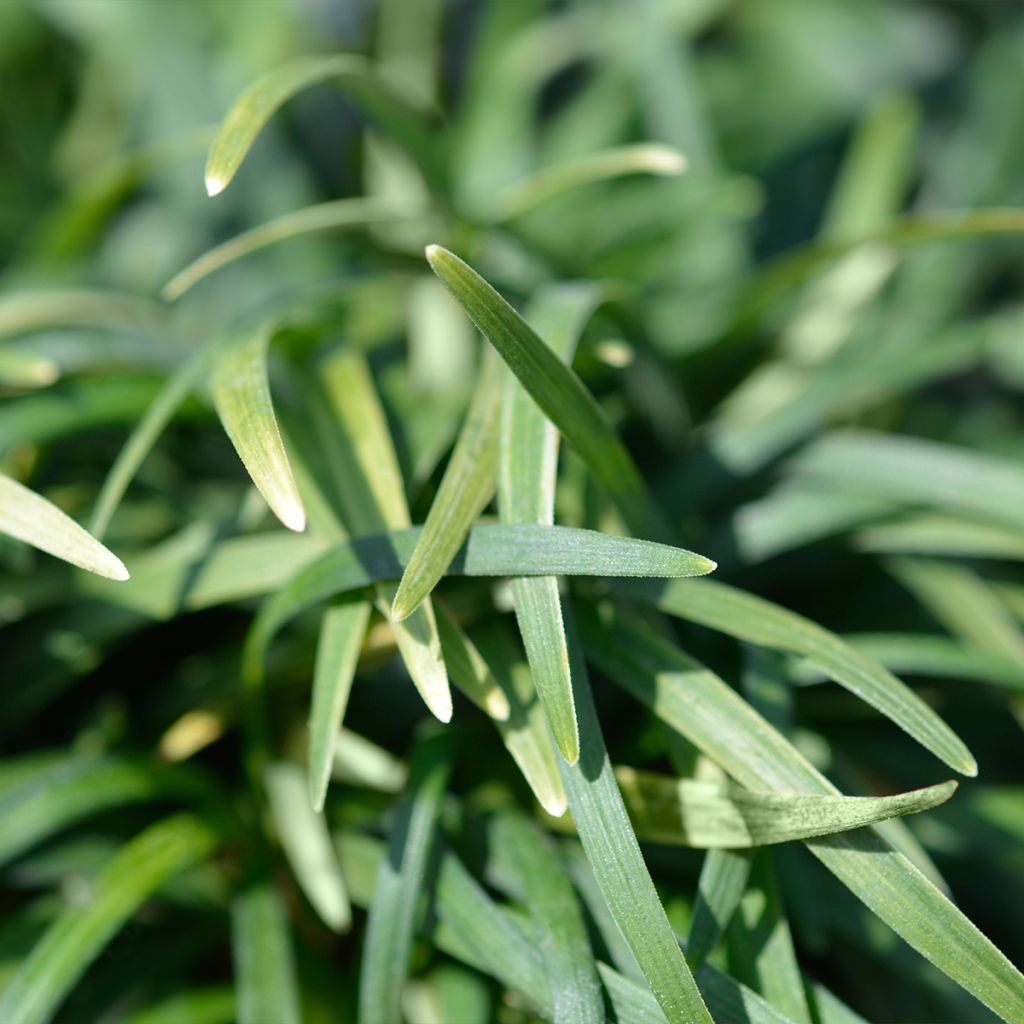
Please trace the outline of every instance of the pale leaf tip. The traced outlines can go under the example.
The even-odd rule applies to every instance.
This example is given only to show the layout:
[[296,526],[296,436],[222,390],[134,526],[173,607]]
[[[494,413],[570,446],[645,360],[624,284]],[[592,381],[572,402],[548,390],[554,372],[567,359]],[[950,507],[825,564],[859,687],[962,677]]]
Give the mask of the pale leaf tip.
[[109,559],[106,565],[100,571],[100,573],[110,579],[121,582],[126,581],[130,579],[130,574],[123,562],[111,553]]
[[707,558],[703,558],[700,567],[700,574],[704,575],[709,574],[717,570],[718,566],[717,562]]
[[685,156],[677,150],[670,147],[656,145],[649,147],[645,155],[648,161],[648,169],[653,173],[665,175],[677,175],[683,173],[688,168],[688,162]]
[[393,623],[398,623],[403,621],[409,617],[418,605],[418,603],[410,602],[407,593],[400,585],[392,604],[390,611],[390,618]]
[[275,510],[280,521],[287,529],[300,533],[306,529],[306,514],[302,505],[296,501],[287,504]]
[[545,812],[555,818],[560,818],[564,816],[568,809],[567,797],[561,792],[541,795],[537,794],[540,803]]
[[446,251],[443,247],[437,244],[430,244],[425,247],[425,256],[428,262],[433,266],[435,263]]
[[208,172],[205,177],[205,184],[207,195],[211,198],[219,194],[224,190],[228,183],[224,178],[217,174]]

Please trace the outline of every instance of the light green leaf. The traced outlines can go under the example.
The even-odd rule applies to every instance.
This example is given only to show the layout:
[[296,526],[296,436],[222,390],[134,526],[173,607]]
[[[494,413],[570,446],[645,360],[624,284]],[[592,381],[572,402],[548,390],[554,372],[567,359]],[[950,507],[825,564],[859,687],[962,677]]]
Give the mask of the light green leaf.
[[752,853],[744,850],[712,849],[705,856],[700,873],[690,928],[686,943],[686,958],[692,969],[697,970],[704,962],[724,933],[746,887],[752,863]]
[[325,611],[321,623],[314,670],[309,726],[308,777],[310,799],[313,809],[319,813],[323,809],[334,757],[336,738],[344,716],[360,650],[369,620],[370,606],[364,601],[335,603]]
[[45,387],[55,382],[60,376],[60,365],[52,359],[44,355],[6,345],[0,348],[0,386],[17,388],[32,388]]
[[1020,530],[934,513],[906,514],[895,520],[867,527],[859,531],[853,540],[860,550],[874,552],[891,552],[1000,559],[1024,561],[1024,538]]
[[104,810],[125,804],[168,798],[187,793],[195,787],[188,778],[163,766],[110,757],[80,755],[62,757],[34,767],[31,761],[12,779],[8,773],[25,759],[0,764],[0,865],[8,863],[26,850],[71,824]]
[[112,580],[124,581],[130,577],[121,560],[52,503],[10,477],[0,473],[0,533],[4,533],[74,565]]
[[616,783],[600,729],[585,667],[570,629],[568,640],[580,732],[581,756],[576,765],[559,764],[575,825],[605,900],[670,1024],[690,1024],[712,1020],[676,941],[645,864]]
[[436,129],[423,109],[399,93],[379,76],[371,62],[356,54],[300,57],[258,79],[238,98],[225,118],[210,149],[205,174],[207,193],[214,197],[229,184],[262,128],[277,109],[298,92],[321,82],[332,80],[371,118],[400,143],[416,161],[429,185],[443,193],[444,177],[443,166],[438,154]]
[[166,330],[170,323],[168,308],[145,298],[128,294],[82,289],[52,289],[11,294],[0,299],[0,339],[58,326],[92,327],[125,331],[152,331]]
[[[715,564],[695,553],[651,542],[564,527],[479,525],[473,527],[466,542],[449,567],[450,574],[470,576],[549,575],[601,575],[607,573],[638,575],[690,575],[710,572]],[[243,654],[243,673],[256,680],[261,674],[266,647],[279,629],[302,610],[331,597],[380,581],[399,577],[418,540],[421,528],[410,528],[339,544],[306,566],[268,599],[252,625]]]
[[[331,355],[322,368],[322,377],[333,412],[341,429],[336,433],[334,452],[347,473],[340,491],[347,526],[354,535],[409,527],[410,519],[401,473],[388,428],[385,414],[364,356],[343,348]],[[391,623],[399,651],[416,688],[430,711],[442,722],[450,721],[452,713],[451,695],[432,604],[426,599],[406,620]],[[376,586],[377,607],[387,617],[398,589],[393,583]]]
[[212,370],[212,389],[215,406],[224,428],[254,483],[278,519],[289,529],[299,532],[305,529],[306,515],[295,482],[273,410],[268,381],[267,354],[272,327],[266,325],[253,332],[242,334],[219,349],[214,358]]
[[586,185],[634,174],[649,174],[663,176],[679,175],[686,170],[687,161],[679,151],[671,147],[653,143],[646,143],[619,147],[571,159],[542,169],[506,189],[496,200],[495,214],[498,220],[508,220],[520,217],[560,194]]
[[494,495],[498,451],[499,409],[501,394],[501,365],[493,350],[487,348],[481,361],[479,376],[470,407],[414,551],[405,569],[391,607],[392,621],[402,621],[408,617],[430,593],[463,543],[473,523]]
[[335,741],[332,777],[351,785],[363,787],[389,793],[399,793],[404,787],[408,777],[407,766],[387,750],[348,729],[342,728],[338,733]]
[[232,948],[235,978],[237,1024],[265,1024],[268,1020],[280,1024],[301,1024],[301,1014],[294,958],[286,910],[276,890],[269,882],[251,885],[235,897],[231,906]]
[[359,198],[346,198],[307,207],[290,212],[235,236],[206,252],[176,274],[162,289],[161,296],[166,302],[174,302],[201,281],[232,263],[264,248],[308,233],[356,228],[408,218],[408,214],[396,210],[381,202]]
[[[836,794],[836,790],[807,760],[718,677],[645,628],[607,609],[581,618],[588,652],[604,671],[725,769],[741,784],[753,790],[781,793]],[[868,829],[808,840],[808,849],[873,912],[943,972],[1009,1022],[1024,1016],[1024,978],[995,946],[906,859]]]
[[973,776],[978,772],[976,762],[967,747],[942,719],[912,691],[888,671],[823,628],[799,615],[761,598],[725,584],[712,581],[692,583],[673,581],[661,585],[658,589],[630,589],[631,594],[667,612],[754,644],[802,655],[826,672],[830,677],[884,714],[949,766],[966,775]]
[[956,446],[912,437],[850,431],[830,434],[808,446],[789,465],[790,471],[817,480],[828,479],[868,494],[970,515],[1019,530],[1024,527],[1024,472],[1019,464]]
[[[502,398],[502,420],[498,483],[500,516],[504,523],[553,524],[559,438],[556,430],[512,374],[508,374]],[[557,746],[570,765],[579,758],[579,742],[557,578],[530,579],[517,576],[512,585],[515,612],[537,691]],[[581,332],[601,297],[598,288],[586,285],[550,286],[537,293],[531,301],[525,317],[558,358],[570,364]]]
[[631,528],[639,534],[668,535],[636,464],[610,424],[599,404],[575,373],[562,363],[516,312],[489,284],[464,262],[440,246],[432,245],[425,250],[429,263],[473,321],[494,346],[533,399],[579,453],[602,486],[616,502]]
[[732,919],[728,931],[729,962],[732,975],[761,993],[769,1002],[797,1024],[811,1024],[811,1018],[787,920],[782,906],[769,851],[761,851],[756,857],[749,884]]
[[475,704],[495,721],[508,722],[511,712],[509,699],[479,651],[455,620],[440,603],[435,607],[444,660],[452,682]]
[[270,809],[280,841],[297,880],[316,912],[328,927],[337,932],[347,931],[351,923],[351,912],[346,888],[323,816],[313,810],[308,799],[308,787],[300,767],[286,762],[275,762],[264,767],[264,780]]
[[51,1019],[63,1000],[101,951],[141,905],[171,877],[208,856],[216,848],[218,840],[210,828],[194,817],[182,815],[154,824],[121,848],[99,877],[88,902],[68,907],[55,919],[23,963],[0,997],[0,1019],[7,1024],[44,1024]]
[[209,367],[210,353],[202,351],[188,358],[166,381],[141,418],[137,421],[109,471],[100,490],[90,523],[90,528],[97,538],[102,538],[126,490],[160,435],[190,391]]
[[515,867],[520,885],[540,938],[539,948],[549,988],[553,1023],[558,1024],[603,1024],[604,1014],[596,966],[576,896],[550,841],[517,812],[506,812],[499,817],[493,835]]
[[360,979],[359,1024],[391,1024],[400,1019],[401,990],[408,973],[418,903],[435,834],[440,806],[450,771],[447,737],[434,733],[419,744],[412,759],[409,785],[400,803],[390,834],[387,857],[380,866],[369,912]]
[[849,830],[883,820],[930,809],[948,800],[958,785],[952,781],[919,790],[882,798],[764,794],[736,787],[721,787],[718,783],[673,778],[623,767],[614,771],[634,829],[640,838],[701,848],[733,848],[754,847]]

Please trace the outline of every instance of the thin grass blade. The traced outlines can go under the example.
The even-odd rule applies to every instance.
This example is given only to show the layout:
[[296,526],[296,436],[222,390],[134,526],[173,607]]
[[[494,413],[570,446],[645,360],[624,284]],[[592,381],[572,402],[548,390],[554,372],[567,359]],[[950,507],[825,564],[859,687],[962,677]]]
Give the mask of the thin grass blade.
[[264,768],[264,780],[271,813],[282,845],[297,881],[321,919],[335,932],[344,932],[351,926],[351,912],[347,891],[323,816],[313,810],[307,796],[308,787],[302,771],[297,765],[285,762],[274,762]]
[[502,297],[468,265],[441,246],[431,245],[426,250],[428,262],[469,316],[496,349],[533,399],[582,457],[593,474],[618,505],[631,529],[638,533],[663,537],[669,535],[636,465],[592,394],[570,368],[564,365]]
[[324,805],[334,757],[336,738],[343,721],[359,654],[369,621],[370,607],[366,601],[350,601],[332,605],[325,611],[322,619],[314,669],[309,727],[308,776],[310,801],[314,810],[320,813]]
[[279,896],[269,882],[251,885],[235,897],[231,906],[232,947],[235,977],[237,1024],[263,1024],[269,1020],[279,1024],[302,1024],[294,958],[286,910]]
[[269,388],[267,359],[271,328],[264,326],[253,332],[241,335],[225,345],[215,354],[212,369],[212,387],[215,406],[224,428],[255,485],[281,523],[289,529],[300,532],[305,528],[306,516],[288,459],[274,412]]
[[492,349],[487,348],[482,357],[478,380],[467,415],[415,549],[405,569],[391,607],[391,616],[394,621],[402,621],[418,608],[444,574],[452,559],[462,545],[473,523],[494,495],[497,467],[500,401],[501,397],[501,364]]
[[58,916],[22,964],[0,997],[0,1018],[7,1024],[44,1024],[51,1019],[66,996],[95,959],[141,905],[170,878],[210,855],[218,845],[217,835],[195,817],[183,815],[154,824],[121,848],[99,877],[89,902],[69,907]]
[[4,533],[74,565],[112,580],[124,581],[129,579],[129,573],[120,559],[52,503],[10,477],[0,473],[0,533]]
[[823,628],[799,615],[763,599],[728,585],[712,581],[690,584],[683,581],[672,581],[655,590],[634,588],[629,592],[669,613],[725,633],[747,642],[803,656],[826,672],[831,678],[877,709],[953,769],[968,776],[977,775],[977,764],[967,747],[945,722],[912,691],[888,671]]
[[699,878],[691,923],[686,943],[686,958],[692,969],[696,971],[718,943],[739,903],[747,884],[753,858],[749,851],[738,850],[712,849],[705,856]]
[[421,740],[412,758],[409,786],[401,802],[390,834],[387,857],[381,864],[369,913],[360,979],[359,1024],[390,1024],[399,1019],[402,987],[408,974],[409,960],[416,923],[416,912],[436,831],[438,814],[450,771],[447,739],[440,733]]

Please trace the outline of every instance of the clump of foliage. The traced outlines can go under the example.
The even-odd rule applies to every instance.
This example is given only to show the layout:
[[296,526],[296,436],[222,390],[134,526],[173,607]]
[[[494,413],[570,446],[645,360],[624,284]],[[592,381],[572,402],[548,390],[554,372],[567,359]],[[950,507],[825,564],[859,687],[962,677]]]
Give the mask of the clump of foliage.
[[0,299],[0,532],[4,755],[0,763],[0,1021],[174,1022],[689,1022],[1022,1021],[1018,930],[1024,797],[1018,768],[1024,682],[1024,348],[1020,340],[1020,17],[1008,7],[863,3],[446,3],[383,0],[359,23],[311,6],[208,4],[16,4],[0,9],[0,75],[27,88],[26,121],[12,120],[1,233],[13,244]]

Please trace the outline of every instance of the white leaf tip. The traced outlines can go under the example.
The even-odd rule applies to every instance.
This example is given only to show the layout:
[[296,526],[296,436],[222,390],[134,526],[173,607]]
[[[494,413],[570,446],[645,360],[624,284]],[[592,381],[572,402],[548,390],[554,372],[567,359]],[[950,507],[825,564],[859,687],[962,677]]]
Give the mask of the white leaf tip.
[[228,182],[217,174],[208,173],[205,177],[205,186],[208,197],[213,197],[221,193],[226,187]]
[[104,568],[102,574],[108,578],[120,582],[130,580],[130,573],[122,562],[114,556],[112,556],[112,562]]
[[288,529],[299,533],[304,532],[306,525],[306,516],[304,508],[299,503],[293,503],[276,510],[280,522]]
[[688,162],[685,156],[679,151],[670,147],[656,144],[644,147],[643,152],[647,170],[652,173],[666,175],[679,175],[688,169]]

